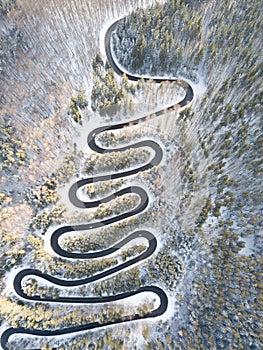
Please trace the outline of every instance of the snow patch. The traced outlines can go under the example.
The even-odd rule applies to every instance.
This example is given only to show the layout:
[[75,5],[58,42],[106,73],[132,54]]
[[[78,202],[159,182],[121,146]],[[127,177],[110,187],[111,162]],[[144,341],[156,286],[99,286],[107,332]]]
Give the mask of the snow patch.
[[244,255],[248,256],[254,253],[254,236],[250,235],[252,236],[244,237],[240,238],[241,243],[242,242],[245,242],[245,247],[241,249],[239,253],[240,255]]

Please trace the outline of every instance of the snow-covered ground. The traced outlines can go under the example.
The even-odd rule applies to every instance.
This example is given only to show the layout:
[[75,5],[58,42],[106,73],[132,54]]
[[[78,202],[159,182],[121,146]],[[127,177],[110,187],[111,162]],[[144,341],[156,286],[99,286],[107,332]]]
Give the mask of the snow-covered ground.
[[247,237],[242,237],[240,240],[240,241],[245,243],[245,247],[241,249],[239,253],[240,255],[244,255],[248,256],[254,253],[254,236],[249,236]]

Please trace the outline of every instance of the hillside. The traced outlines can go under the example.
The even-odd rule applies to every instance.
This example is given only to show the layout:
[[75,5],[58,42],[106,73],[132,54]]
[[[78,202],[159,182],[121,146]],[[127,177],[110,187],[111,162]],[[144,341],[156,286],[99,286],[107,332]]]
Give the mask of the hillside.
[[[198,83],[202,82],[207,89],[203,97],[195,100],[189,114],[181,113],[181,123],[191,143],[189,154],[189,165],[197,160],[203,164],[202,175],[206,174],[208,181],[208,192],[206,198],[200,204],[203,208],[201,214],[196,219],[193,231],[202,238],[205,248],[202,252],[205,260],[197,266],[198,276],[183,294],[184,326],[183,340],[177,332],[178,318],[174,318],[175,326],[169,326],[168,332],[175,346],[186,349],[199,348],[258,348],[258,316],[262,305],[258,299],[259,293],[258,284],[262,260],[260,256],[262,227],[261,211],[262,191],[262,57],[260,33],[262,29],[262,19],[259,13],[260,5],[258,1],[216,1],[212,3],[204,1],[169,1],[163,6],[157,5],[145,10],[135,11],[119,23],[112,45],[120,64],[129,71],[138,74],[184,77]],[[188,215],[181,217],[184,226],[189,221]],[[190,201],[195,191],[190,190]]]
[[[0,2],[0,49],[1,190],[1,253],[0,257],[1,299],[1,344],[3,349],[21,348],[54,349],[183,349],[259,349],[263,346],[260,337],[262,302],[260,283],[262,272],[262,46],[262,14],[260,0],[241,1],[169,0],[164,2],[132,0],[120,1],[82,1],[54,0],[41,2],[13,0]],[[118,19],[107,42],[104,38],[110,25]],[[107,43],[113,57],[107,56]]]

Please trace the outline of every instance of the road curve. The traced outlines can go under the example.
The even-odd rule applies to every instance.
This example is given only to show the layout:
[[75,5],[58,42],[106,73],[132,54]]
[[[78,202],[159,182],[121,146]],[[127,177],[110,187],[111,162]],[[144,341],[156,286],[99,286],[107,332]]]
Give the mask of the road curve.
[[[178,104],[181,108],[186,106],[193,100],[194,94],[193,90],[190,84],[185,81],[181,79],[171,78],[157,78],[140,76],[134,75],[127,73],[125,73],[128,79],[132,81],[137,81],[142,79],[142,78],[146,81],[150,80],[157,83],[160,83],[164,81],[176,83],[184,88],[186,92],[186,94],[183,100],[178,103]],[[119,21],[117,21],[111,25],[108,29],[105,36],[104,42],[106,55],[109,62],[114,71],[119,75],[123,75],[124,73],[121,69],[116,63],[113,57],[111,49],[111,45],[110,45],[112,33],[114,32],[117,26]],[[173,105],[168,108],[172,108],[171,109],[175,106]]]
[[[40,296],[28,296],[23,290],[21,286],[23,279],[28,276],[36,276],[63,287],[72,287],[86,284],[97,281],[116,273],[145,259],[151,256],[156,249],[157,241],[155,237],[151,232],[144,230],[140,230],[133,232],[110,248],[100,251],[85,253],[68,252],[59,245],[59,239],[63,234],[75,231],[87,231],[96,228],[108,225],[141,213],[147,208],[149,200],[147,192],[143,188],[136,186],[130,186],[102,199],[94,201],[86,202],[81,201],[78,196],[78,190],[85,185],[96,182],[106,181],[119,178],[127,177],[152,168],[160,163],[163,157],[163,150],[157,142],[150,140],[142,141],[131,145],[116,149],[105,149],[99,146],[96,142],[96,137],[100,132],[121,129],[127,126],[132,126],[161,115],[166,111],[174,108],[174,105],[153,114],[130,121],[113,125],[100,127],[93,130],[88,136],[87,141],[90,148],[94,151],[101,154],[115,151],[122,152],[128,149],[146,147],[151,148],[154,154],[148,163],[134,169],[124,171],[117,173],[86,178],[78,181],[72,185],[69,191],[69,198],[73,205],[79,208],[93,208],[98,206],[102,203],[106,203],[117,197],[130,193],[137,194],[140,199],[139,204],[132,210],[108,219],[87,224],[60,227],[52,233],[50,243],[53,250],[61,257],[75,259],[91,259],[101,257],[105,257],[117,251],[131,241],[137,238],[142,237],[148,241],[148,245],[147,249],[137,256],[123,263],[108,269],[93,276],[77,280],[63,280],[41,272],[35,269],[25,269],[18,272],[14,279],[14,290],[20,298],[33,301],[51,303],[70,303],[77,304],[100,303],[110,302],[127,298],[145,292],[152,292],[160,299],[160,305],[156,309],[143,315],[136,314],[124,316],[120,318],[102,323],[96,322],[64,329],[54,330],[32,330],[21,327],[17,328],[9,328],[1,335],[1,345],[4,350],[8,350],[8,340],[14,334],[23,334],[47,337],[59,335],[64,335],[101,327],[142,319],[156,317],[161,315],[166,311],[168,304],[168,299],[166,293],[160,288],[154,285],[142,287],[134,291],[122,293],[116,295],[104,297],[60,297],[53,299],[49,297],[45,298],[40,298]],[[185,97],[176,105],[181,108],[185,107],[192,101],[194,96],[192,87],[185,81],[178,79],[165,79],[158,78],[153,81],[159,83],[163,81],[175,82],[182,86],[185,90]],[[107,58],[112,67],[117,74],[123,75],[123,71],[117,65],[112,55],[110,41],[113,32],[116,28],[118,21],[110,26],[105,36],[105,46]],[[154,80],[151,78],[126,74],[129,80],[136,81],[142,78],[145,80]]]

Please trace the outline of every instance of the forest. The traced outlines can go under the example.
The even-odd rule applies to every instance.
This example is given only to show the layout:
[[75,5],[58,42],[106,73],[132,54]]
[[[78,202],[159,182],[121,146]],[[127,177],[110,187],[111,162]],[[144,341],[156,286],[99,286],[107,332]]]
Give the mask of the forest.
[[[167,294],[169,301],[169,316],[154,320],[145,319],[68,335],[64,339],[44,337],[27,338],[20,335],[10,339],[10,349],[16,349],[19,341],[21,348],[62,349],[134,350],[169,349],[188,350],[211,349],[261,349],[263,345],[260,337],[262,306],[262,162],[263,148],[262,125],[262,8],[260,0],[221,1],[195,0],[142,1],[138,0],[85,2],[81,1],[43,1],[43,7],[33,1],[0,0],[0,143],[1,147],[0,232],[1,334],[10,327],[34,330],[55,330],[96,322],[104,322],[135,314],[143,316],[155,309],[156,299],[148,295],[134,302],[81,305],[46,303],[45,298],[97,296],[110,296],[150,285],[160,286]],[[141,255],[148,249],[146,241],[139,241],[121,249],[115,255],[93,260],[68,260],[53,254],[48,244],[51,232],[62,225],[73,225],[108,219],[138,207],[139,197],[131,193],[84,212],[68,205],[64,195],[73,180],[104,174],[125,171],[144,165],[151,159],[152,151],[147,148],[131,148],[122,152],[114,151],[101,154],[86,150],[87,133],[97,126],[119,123],[130,119],[130,125],[120,130],[104,131],[97,136],[97,143],[107,149],[123,147],[148,138],[161,145],[164,155],[162,163],[132,177],[87,184],[81,190],[81,198],[91,201],[101,199],[134,183],[150,192],[148,210],[128,219],[81,234],[77,232],[60,238],[60,244],[67,252],[82,253],[106,249],[139,228],[154,228],[159,248],[151,257],[137,265],[103,280],[66,290],[33,276],[25,278],[22,283],[23,292],[30,296],[38,296],[44,301],[34,302],[18,297],[12,288],[12,280],[17,269],[33,268],[56,277],[72,280],[94,275],[115,267]],[[114,71],[99,46],[99,30],[109,21],[122,17],[112,35],[110,45],[118,65],[125,73],[120,77]],[[155,84],[156,77],[183,79],[194,88],[194,100],[186,109],[167,109],[182,92],[182,87],[171,83]],[[146,123],[132,125],[132,120],[149,114]],[[137,82],[129,81],[127,73],[143,77]],[[157,110],[163,110],[162,114],[156,116]]]

